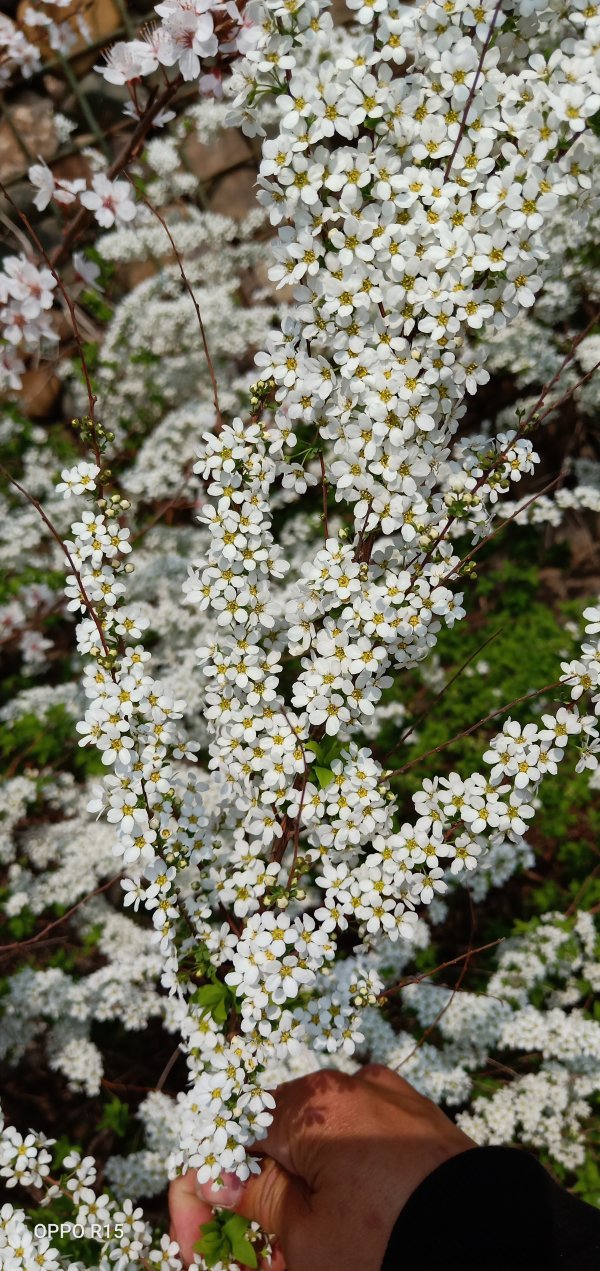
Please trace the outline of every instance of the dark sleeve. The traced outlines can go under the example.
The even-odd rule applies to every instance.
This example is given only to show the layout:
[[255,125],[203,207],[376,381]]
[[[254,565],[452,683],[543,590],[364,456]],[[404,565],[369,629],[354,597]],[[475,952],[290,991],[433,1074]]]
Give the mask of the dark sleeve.
[[382,1271],[600,1271],[600,1212],[562,1189],[532,1156],[515,1148],[487,1147],[468,1150],[441,1165],[420,1184],[398,1217],[387,1248]]

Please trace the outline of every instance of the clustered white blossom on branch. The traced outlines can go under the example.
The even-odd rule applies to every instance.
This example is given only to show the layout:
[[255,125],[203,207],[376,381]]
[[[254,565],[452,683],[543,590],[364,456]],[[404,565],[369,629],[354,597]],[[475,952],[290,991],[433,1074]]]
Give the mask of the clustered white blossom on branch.
[[14,21],[6,15],[0,15],[0,85],[4,86],[9,83],[16,70],[26,77],[30,77],[40,67],[41,61],[39,49],[27,39],[24,33]]
[[[159,1014],[185,1050],[190,1086],[144,1158],[112,1169],[122,1192],[138,1171],[138,1195],[168,1169],[198,1168],[201,1180],[256,1168],[246,1150],[271,1123],[272,1083],[321,1061],[351,1068],[365,1056],[399,1066],[422,1090],[455,1106],[478,1094],[473,1075],[491,1052],[536,1049],[542,1067],[460,1114],[479,1142],[524,1137],[570,1168],[581,1160],[577,1139],[600,1074],[600,1024],[579,1017],[586,986],[598,979],[593,923],[550,915],[516,949],[501,955],[488,999],[417,983],[401,990],[403,1004],[425,1028],[439,1016],[441,1043],[420,1045],[392,1028],[379,1011],[415,950],[428,942],[427,919],[464,877],[503,879],[528,852],[525,840],[543,777],[558,775],[568,742],[578,746],[577,771],[597,769],[600,660],[600,609],[586,608],[584,646],[558,668],[537,722],[522,725],[510,713],[483,750],[482,770],[420,779],[409,736],[400,774],[416,765],[411,810],[393,792],[394,777],[365,745],[390,707],[381,696],[433,653],[439,632],[464,618],[471,553],[518,506],[502,497],[540,462],[528,433],[562,395],[583,394],[595,358],[554,350],[548,356],[553,392],[532,398],[492,434],[457,438],[469,402],[526,330],[542,343],[534,314],[558,225],[596,212],[590,176],[599,145],[588,124],[600,105],[596,14],[581,4],[427,4],[421,9],[352,2],[359,32],[334,33],[326,2],[255,0],[245,8],[167,2],[152,33],[113,48],[103,72],[110,83],[130,87],[135,108],[140,78],[163,66],[208,92],[220,92],[216,54],[233,60],[230,118],[261,139],[260,216],[277,229],[270,281],[294,287],[294,305],[235,312],[236,273],[258,250],[219,218],[194,213],[173,225],[173,240],[212,310],[223,278],[224,312],[207,320],[218,369],[239,349],[260,345],[257,382],[240,370],[223,377],[220,419],[205,384],[200,394],[187,351],[198,332],[172,263],[133,291],[114,316],[98,366],[99,410],[81,422],[94,458],[68,465],[50,499],[61,534],[74,499],[76,511],[67,537],[67,610],[76,617],[86,706],[76,727],[80,747],[94,747],[108,773],[85,797],[101,823],[85,857],[87,886],[105,875],[109,852],[122,879],[126,915],[146,910],[153,927],[142,930],[95,900],[107,965],[83,987],[63,972],[26,970],[9,982],[7,1051],[14,1055],[45,1026],[50,1063],[89,1093],[99,1089],[103,1064],[90,1035],[99,984],[109,997],[100,1018],[114,1018],[140,986],[132,1028]],[[41,163],[30,169],[37,209],[78,200],[105,229],[106,259],[156,257],[165,250],[164,230],[128,183],[99,170],[89,184],[59,180]],[[57,291],[54,273],[22,256],[5,261],[0,294],[4,382],[19,385],[23,355],[55,337],[48,319]],[[199,509],[198,530],[180,535],[174,572],[190,561],[181,621],[155,613],[142,584],[175,559],[155,536],[136,544],[136,514],[145,497],[176,492],[181,480]],[[19,832],[29,864],[11,864],[12,912],[41,906],[34,872],[45,856],[35,834]],[[133,433],[141,401],[152,426],[128,472],[107,471],[111,447]],[[159,1255],[145,1235],[129,1253],[107,1252],[107,1265],[180,1266],[168,1240]],[[539,986],[534,962],[544,941],[556,957],[544,1012],[528,996]],[[185,190],[168,142],[156,160],[164,195]],[[302,498],[308,489],[322,502],[321,525],[303,528]],[[14,824],[40,792],[16,779]],[[19,1146],[11,1129],[3,1135],[0,1160],[10,1176]],[[50,986],[64,1020],[53,1030],[41,1003]],[[24,603],[3,614],[12,636],[26,626]],[[9,1240],[24,1240],[20,1215],[2,1217]],[[567,944],[582,974],[573,980],[559,955]],[[51,1249],[38,1247],[36,1265],[65,1265]],[[142,642],[149,627],[162,637],[152,655]],[[564,490],[546,510],[549,517],[574,495]],[[281,529],[279,512],[295,502],[299,509]],[[556,1109],[551,1126],[542,1123],[549,1100]],[[150,376],[160,404],[145,400]],[[128,928],[139,938],[125,958]],[[223,267],[218,242],[232,246]]]
[[[447,539],[453,523],[481,537],[499,495],[537,460],[529,440],[513,431],[455,464],[447,493],[438,492],[438,472],[463,412],[463,397],[487,377],[465,336],[486,321],[502,326],[534,301],[545,211],[578,191],[576,171],[588,161],[582,130],[598,99],[572,90],[565,59],[598,86],[578,10],[571,45],[547,67],[535,50],[520,78],[513,68],[518,39],[497,7],[476,23],[468,7],[447,15],[443,42],[437,7],[399,18],[394,43],[385,16],[365,38],[357,66],[335,64],[325,86],[322,66],[296,68],[292,51],[329,24],[311,1],[291,14],[274,4],[275,22],[240,72],[244,100],[274,90],[282,115],[279,137],[264,143],[260,182],[274,222],[285,221],[276,250],[297,287],[298,309],[259,356],[254,415],[207,434],[199,468],[214,504],[201,516],[209,531],[208,555],[187,583],[187,597],[216,614],[217,636],[198,653],[206,685],[206,714],[212,733],[210,767],[228,810],[210,824],[202,800],[203,779],[179,762],[198,749],[177,724],[185,708],[155,681],[139,640],[145,624],[125,600],[129,532],[119,526],[120,496],[104,497],[71,528],[69,606],[81,612],[78,649],[94,659],[84,679],[90,705],[79,731],[114,770],[89,806],[118,827],[115,850],[143,867],[142,879],[123,886],[151,910],[164,963],[163,984],[179,995],[192,1078],[182,1159],[216,1179],[225,1168],[248,1173],[245,1146],[269,1124],[271,1099],[260,1087],[268,1057],[309,1038],[318,1049],[352,1051],[361,1040],[360,1010],[384,989],[367,953],[382,938],[411,937],[418,907],[446,889],[445,870],[472,869],[491,841],[522,836],[532,811],[531,794],[544,774],[556,772],[569,732],[582,738],[582,762],[595,763],[596,722],[573,706],[524,729],[510,719],[489,746],[487,774],[445,778],[413,794],[417,820],[402,822],[382,766],[350,737],[401,669],[417,664],[433,646],[442,622],[451,624],[464,614],[454,583],[462,565]],[[299,492],[320,479],[299,460],[319,456],[323,488],[352,509],[354,522],[331,535],[324,511],[325,544],[288,589],[281,587],[289,566],[272,533],[271,490],[278,480]],[[557,133],[533,169],[510,139],[523,125],[513,104],[525,87],[537,110],[556,121]],[[599,667],[593,643],[561,674],[573,697],[594,695]],[[338,935],[350,926],[358,943],[353,973],[342,987],[332,970]],[[551,9],[527,23],[530,48],[547,41]],[[200,964],[207,988],[182,983],[186,958]],[[287,689],[282,685],[283,659],[301,658],[301,671]],[[408,73],[393,78],[389,58],[403,59],[412,58]],[[313,437],[299,453],[295,431],[309,424]],[[221,1003],[224,1031],[206,1013]],[[322,890],[321,906],[306,891],[314,881]],[[291,75],[279,81],[278,55]]]

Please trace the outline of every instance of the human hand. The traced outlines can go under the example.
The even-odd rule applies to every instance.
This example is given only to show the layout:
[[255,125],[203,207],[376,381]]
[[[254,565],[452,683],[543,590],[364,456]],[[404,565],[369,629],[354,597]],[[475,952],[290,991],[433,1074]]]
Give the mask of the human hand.
[[280,1086],[276,1092],[276,1110],[267,1136],[254,1148],[263,1157],[261,1171],[243,1184],[233,1175],[225,1175],[224,1186],[198,1185],[193,1171],[171,1183],[169,1198],[173,1238],[179,1242],[185,1262],[191,1261],[200,1226],[212,1217],[212,1206],[225,1207],[259,1223],[263,1230],[278,1237],[270,1267],[274,1271],[379,1271],[396,1218],[415,1189],[438,1165],[476,1145],[434,1104],[389,1069],[370,1064],[351,1077],[334,1070],[323,1070]]

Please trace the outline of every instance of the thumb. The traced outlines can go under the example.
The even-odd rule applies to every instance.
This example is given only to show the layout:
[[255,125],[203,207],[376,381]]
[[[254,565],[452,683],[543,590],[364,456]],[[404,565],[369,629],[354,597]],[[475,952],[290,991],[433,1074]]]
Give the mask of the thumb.
[[223,1186],[217,1187],[212,1183],[198,1184],[198,1195],[209,1205],[227,1208],[259,1224],[263,1231],[280,1237],[289,1231],[295,1217],[299,1217],[304,1206],[304,1197],[297,1180],[273,1159],[265,1156],[262,1161],[260,1173],[251,1175],[246,1182],[241,1182],[234,1174],[223,1175]]

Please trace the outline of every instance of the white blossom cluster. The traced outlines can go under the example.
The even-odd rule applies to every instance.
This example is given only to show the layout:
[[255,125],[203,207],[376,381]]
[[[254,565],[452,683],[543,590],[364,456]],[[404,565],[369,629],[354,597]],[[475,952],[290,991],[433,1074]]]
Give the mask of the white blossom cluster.
[[260,29],[234,2],[216,3],[212,0],[163,0],[153,8],[161,21],[147,29],[141,38],[115,44],[108,52],[105,66],[96,67],[110,84],[123,86],[150,75],[159,67],[176,68],[183,81],[198,81],[201,92],[220,93],[221,70],[213,64],[219,53],[229,56],[246,52],[259,39]]
[[[584,643],[580,659],[563,663],[560,681],[570,688],[571,705],[524,726],[509,718],[483,754],[489,773],[434,779],[413,794],[416,820],[401,822],[382,767],[351,740],[325,759],[323,747],[354,723],[377,697],[379,670],[410,662],[406,639],[398,657],[391,605],[379,604],[385,624],[372,641],[374,607],[366,606],[360,568],[349,545],[329,539],[307,568],[286,601],[286,623],[264,580],[284,577],[287,565],[272,535],[270,509],[265,497],[273,467],[259,424],[232,423],[207,436],[202,468],[215,504],[204,513],[211,530],[209,556],[202,574],[191,573],[187,599],[215,606],[217,639],[198,653],[207,681],[205,714],[215,732],[210,761],[234,819],[233,835],[214,835],[202,803],[202,781],[175,763],[198,749],[177,728],[185,704],[170,699],[149,672],[149,655],[137,644],[143,624],[124,599],[128,532],[118,521],[125,502],[116,494],[74,523],[68,549],[73,570],[66,587],[70,606],[85,615],[78,625],[78,647],[94,659],[86,671],[85,690],[91,704],[80,726],[80,745],[94,744],[114,772],[88,806],[117,827],[115,849],[127,863],[140,862],[141,877],[123,881],[127,903],[149,909],[165,964],[163,983],[178,993],[181,958],[198,944],[213,971],[215,991],[239,1017],[239,1035],[226,1042],[201,990],[189,998],[180,1020],[196,1082],[185,1099],[184,1158],[207,1179],[231,1168],[247,1174],[246,1147],[270,1122],[271,1096],[261,1089],[260,1074],[270,1055],[286,1055],[308,1039],[316,1049],[351,1054],[363,1040],[359,1011],[384,991],[380,974],[358,962],[350,978],[329,984],[337,934],[352,925],[366,950],[379,938],[415,937],[417,908],[447,890],[444,876],[474,869],[487,844],[521,839],[534,812],[533,797],[543,775],[556,773],[570,735],[581,738],[579,767],[596,767],[600,742],[594,716],[580,715],[576,704],[583,693],[599,704],[599,640]],[[282,648],[297,656],[314,641],[314,650],[292,688],[289,709],[279,689]],[[417,646],[429,630],[414,606],[402,632]],[[369,563],[370,576],[385,583],[394,549],[388,548],[380,565],[376,549]],[[305,876],[323,890],[317,908],[298,884]],[[429,598],[431,572],[422,571],[414,591],[421,600]],[[410,587],[408,573],[392,575],[402,604]],[[589,637],[600,631],[600,610],[585,612]],[[191,895],[184,885],[190,863],[201,871]],[[69,498],[78,472],[63,473],[62,491]],[[85,477],[94,487],[101,473],[87,468]],[[182,908],[192,939],[181,929]],[[441,614],[450,608],[441,588]]]
[[[244,228],[192,208],[172,228],[204,315],[222,385],[218,422],[207,374],[198,372],[196,319],[155,217],[131,201],[130,184],[97,173],[90,184],[58,180],[42,163],[31,169],[38,209],[79,200],[110,233],[99,243],[107,260],[153,261],[155,272],[122,301],[106,334],[98,371],[100,416],[113,420],[117,446],[133,436],[138,448],[116,495],[100,455],[65,466],[54,494],[52,465],[35,445],[26,461],[62,532],[73,506],[66,599],[85,664],[79,746],[94,747],[107,771],[101,783],[64,804],[65,820],[42,830],[23,824],[40,791],[34,778],[10,781],[3,832],[13,915],[88,893],[113,870],[122,872],[123,916],[97,897],[79,930],[99,924],[102,967],[79,979],[55,967],[9,977],[2,1049],[14,1059],[43,1034],[51,1066],[88,1094],[99,1091],[103,1059],[90,1034],[94,1021],[120,1018],[137,1030],[155,1016],[182,1037],[191,1082],[165,1127],[157,1098],[147,1102],[148,1147],[111,1167],[119,1195],[150,1193],[168,1170],[195,1167],[203,1179],[253,1168],[245,1152],[271,1122],[273,1083],[324,1063],[352,1067],[367,1056],[398,1068],[431,1097],[471,1109],[460,1116],[478,1142],[530,1142],[571,1169],[582,1160],[579,1139],[598,1080],[598,1031],[584,1011],[577,976],[597,984],[597,952],[582,915],[568,969],[557,956],[570,938],[556,916],[501,958],[486,999],[418,984],[402,991],[403,1004],[425,1028],[439,1017],[440,1046],[394,1030],[378,1008],[458,885],[472,877],[474,898],[529,858],[525,837],[544,776],[557,774],[570,739],[578,745],[577,771],[597,772],[600,608],[587,608],[584,647],[557,672],[554,697],[535,724],[509,717],[487,744],[480,773],[450,772],[415,784],[408,809],[393,795],[393,777],[368,746],[391,710],[402,721],[399,674],[426,663],[441,630],[464,618],[460,543],[484,540],[496,517],[524,519],[518,504],[500,499],[539,462],[528,433],[538,413],[535,396],[488,434],[455,441],[468,402],[515,345],[524,359],[557,224],[586,215],[597,143],[585,124],[600,106],[596,16],[588,6],[543,1],[474,9],[463,0],[416,10],[352,2],[359,30],[335,34],[324,3],[263,0],[246,8],[166,1],[151,34],[113,49],[104,74],[121,86],[162,66],[217,92],[216,52],[245,57],[233,78],[234,116],[256,135],[277,111],[276,134],[263,140],[258,213]],[[15,256],[4,262],[0,356],[9,387],[19,383],[22,356],[54,338],[48,320],[56,281],[49,272]],[[239,276],[265,249],[250,237],[268,219],[277,230],[271,282],[294,287],[295,302],[239,307]],[[200,528],[134,539],[139,507],[180,491],[194,500]],[[153,1252],[141,1216],[124,1200],[129,1243],[106,1253],[105,1266],[180,1267],[169,1241]],[[540,1052],[542,1065],[479,1099],[475,1077],[491,1055]],[[33,1246],[18,1213],[1,1215],[12,1268],[63,1265],[50,1247]],[[161,139],[154,156],[160,204],[193,188],[177,170],[175,148]],[[20,513],[20,544],[8,515],[4,555],[28,554],[41,538],[33,509]],[[555,950],[557,987],[542,1007],[529,996],[548,977],[536,969],[540,940]],[[37,1139],[22,1152],[11,1129],[0,1140],[0,1159],[13,1178],[17,1155],[45,1166]],[[29,614],[24,593],[0,611],[11,638]],[[551,506],[598,508],[584,486],[559,492]],[[323,496],[323,518],[308,524],[301,502],[307,490]],[[83,844],[82,799],[100,820]],[[93,1188],[92,1165],[72,1162],[81,1186]],[[173,596],[190,558],[184,611]],[[242,368],[253,345],[260,381]],[[547,378],[558,370],[553,348]]]
[[[413,1032],[391,1024],[378,1009],[366,1008],[361,1023],[363,1038],[354,1055],[318,1053],[308,1041],[299,1041],[293,1052],[272,1055],[264,1075],[270,1086],[332,1064],[351,1074],[365,1061],[382,1063],[401,1073],[426,1096],[455,1108],[469,1108],[458,1112],[459,1123],[479,1145],[520,1143],[547,1153],[550,1159],[572,1170],[583,1162],[585,1149],[582,1137],[600,1081],[600,1024],[584,1012],[585,999],[598,991],[600,971],[598,929],[591,916],[582,911],[570,919],[556,913],[547,914],[500,946],[496,967],[483,992],[442,988],[419,976],[399,991],[403,1009],[431,1034],[416,1045]],[[107,1173],[118,1195],[145,1196],[163,1190],[167,1180],[167,1161],[185,1132],[186,1101],[175,1104],[164,1094],[154,1093],[146,1098],[137,1112],[145,1128],[146,1147],[128,1156],[110,1158]],[[363,965],[380,974],[385,961],[385,979],[397,982],[411,958],[410,948],[399,943],[391,955],[382,948],[361,954]],[[496,1078],[496,1091],[479,1096],[479,1073]],[[415,940],[421,948],[429,939],[426,925],[419,921]]]
[[72,180],[56,178],[46,163],[40,162],[29,167],[29,178],[37,192],[33,201],[39,211],[43,211],[52,200],[63,206],[67,206],[79,200],[81,206],[93,212],[97,223],[103,228],[109,228],[116,224],[127,224],[135,218],[136,210],[129,183],[123,180],[110,180],[106,174],[99,172],[93,175],[89,189],[83,177]]
[[52,642],[43,634],[42,625],[56,603],[55,593],[45,584],[32,583],[21,590],[18,597],[0,606],[0,648],[5,647],[17,646],[23,659],[23,664],[32,675],[45,665],[47,652],[52,646]]
[[61,1253],[60,1245],[72,1232],[71,1249],[76,1252],[78,1241],[91,1240],[95,1249],[96,1271],[127,1271],[130,1267],[144,1271],[181,1271],[182,1265],[177,1244],[166,1234],[155,1242],[151,1224],[144,1218],[142,1209],[127,1198],[117,1202],[97,1185],[97,1169],[95,1159],[72,1149],[62,1160],[58,1178],[51,1173],[55,1140],[33,1131],[23,1136],[11,1125],[6,1125],[0,1112],[0,1175],[6,1188],[37,1188],[43,1192],[41,1215],[56,1197],[66,1202],[69,1215],[55,1235],[51,1226],[53,1210],[47,1209],[47,1222],[32,1223],[24,1209],[7,1202],[0,1209],[0,1257],[4,1271],[80,1271],[85,1264],[75,1259],[72,1253]]
[[83,978],[73,977],[58,967],[39,970],[25,967],[11,977],[9,990],[3,1001],[3,1018],[0,1039],[0,1056],[18,1064],[32,1040],[43,1041],[50,1068],[66,1077],[71,1090],[93,1096],[100,1092],[104,1068],[103,1054],[90,1035],[95,1023],[117,1022],[129,1032],[140,1031],[153,1019],[162,1019],[169,1028],[168,1000],[156,992],[162,965],[161,957],[153,947],[151,933],[136,927],[123,916],[97,903],[81,929],[83,938],[89,932],[94,935],[94,919],[102,931],[95,946],[103,964]]
[[21,354],[35,352],[57,341],[57,334],[50,320],[49,312],[52,308],[55,296],[56,280],[47,268],[39,266],[22,254],[5,257],[0,272],[0,390],[20,388],[22,373],[25,367]]
[[26,78],[39,69],[41,62],[40,53],[38,47],[30,42],[17,24],[9,16],[0,14],[0,83],[3,87],[9,83],[17,70]]

